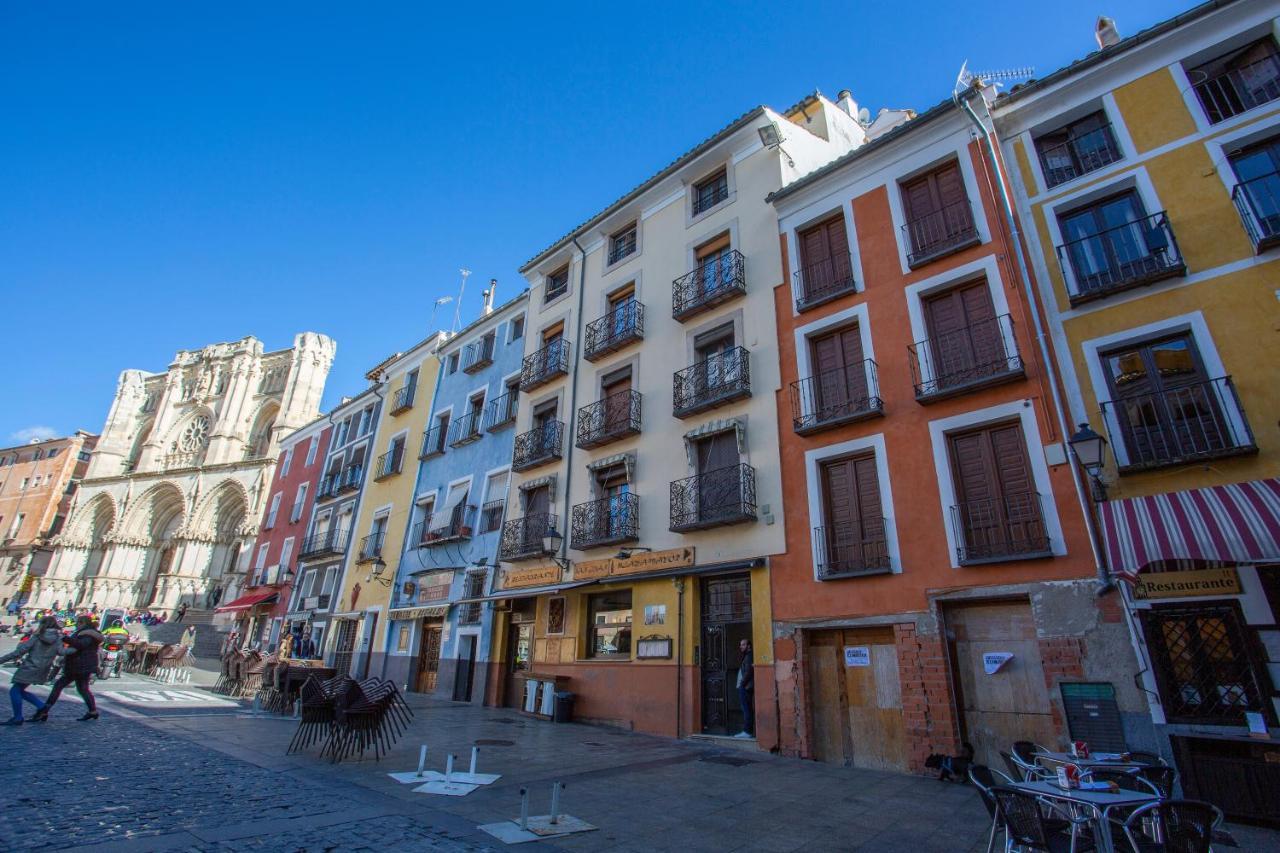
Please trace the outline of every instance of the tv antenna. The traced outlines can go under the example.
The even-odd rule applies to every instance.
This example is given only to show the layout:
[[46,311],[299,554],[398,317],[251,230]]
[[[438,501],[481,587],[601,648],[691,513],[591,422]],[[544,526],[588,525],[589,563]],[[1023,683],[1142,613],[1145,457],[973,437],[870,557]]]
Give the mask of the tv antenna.
[[463,268],[459,270],[461,277],[461,283],[459,293],[455,305],[455,315],[453,325],[451,329],[451,334],[457,332],[460,319],[460,311],[463,295],[468,277],[473,273],[469,269]]
[[970,87],[975,80],[980,80],[990,82],[998,82],[1021,81],[1030,78],[1034,75],[1034,67],[1030,66],[986,71],[970,71],[967,66],[967,59],[963,64],[957,77],[954,92],[957,93]]

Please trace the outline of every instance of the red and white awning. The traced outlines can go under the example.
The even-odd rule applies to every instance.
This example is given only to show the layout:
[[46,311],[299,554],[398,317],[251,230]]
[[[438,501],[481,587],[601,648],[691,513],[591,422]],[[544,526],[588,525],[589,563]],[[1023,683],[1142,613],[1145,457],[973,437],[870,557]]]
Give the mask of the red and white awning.
[[1102,526],[1109,567],[1116,573],[1136,573],[1155,563],[1184,562],[1238,564],[1280,561],[1280,479],[1275,478],[1106,502],[1101,505]]
[[262,604],[273,603],[278,600],[278,594],[275,590],[245,595],[215,609],[215,613],[220,613],[246,610]]

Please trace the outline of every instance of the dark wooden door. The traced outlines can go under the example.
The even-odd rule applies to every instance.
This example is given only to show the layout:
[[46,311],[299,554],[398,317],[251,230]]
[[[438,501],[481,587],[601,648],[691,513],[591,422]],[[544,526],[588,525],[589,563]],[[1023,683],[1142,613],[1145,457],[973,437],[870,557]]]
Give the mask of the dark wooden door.
[[701,625],[700,666],[702,702],[702,731],[707,734],[732,735],[744,730],[744,718],[737,694],[736,680],[740,657],[738,646],[742,639],[751,639],[751,604],[750,579],[747,574],[703,579],[701,587]]
[[703,519],[713,519],[741,506],[741,472],[738,467],[739,460],[736,434],[730,430],[709,436],[698,443],[699,503],[699,516]]
[[611,382],[603,387],[602,392],[605,402],[603,409],[604,420],[603,431],[605,435],[611,435],[627,430],[630,420],[631,400],[632,378],[629,374]]
[[456,701],[470,702],[472,697],[472,688],[476,658],[476,637],[472,635],[461,635],[459,639],[459,648],[453,698]]
[[530,669],[532,657],[533,633],[533,623],[511,623],[509,627],[508,638],[506,677],[504,689],[504,703],[506,707],[519,708],[523,707],[525,679],[521,678],[520,674]]
[[852,275],[846,228],[843,215],[839,215],[802,231],[799,237],[802,287],[804,300],[811,300],[844,289],[850,282]]
[[823,541],[827,550],[827,563],[829,570],[854,572],[883,565],[885,552],[884,527],[876,463],[873,454],[825,463],[821,468],[824,505],[826,512]]
[[868,395],[866,373],[859,329],[855,326],[813,338],[810,344],[812,365],[814,372],[815,413],[823,421],[841,417],[864,406]]
[[927,299],[924,304],[933,379],[940,388],[955,386],[1000,371],[1004,366],[1004,349],[988,285],[984,280],[948,290]]
[[998,425],[950,436],[951,454],[955,483],[959,526],[966,550],[976,557],[997,557],[1040,550],[1046,541],[1040,505],[1024,443],[1021,423]]
[[420,647],[415,680],[415,692],[429,693],[434,691],[437,682],[442,638],[442,626],[437,624],[428,624],[424,623],[423,634]]

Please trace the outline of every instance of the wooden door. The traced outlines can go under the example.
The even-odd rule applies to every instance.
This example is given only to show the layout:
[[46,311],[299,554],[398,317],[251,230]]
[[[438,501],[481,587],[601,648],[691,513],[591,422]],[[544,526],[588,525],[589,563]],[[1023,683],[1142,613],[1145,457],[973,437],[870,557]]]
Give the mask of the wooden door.
[[504,703],[506,707],[519,708],[523,707],[525,679],[519,676],[531,667],[534,623],[509,623],[506,674],[504,694]]
[[846,287],[852,275],[844,216],[840,214],[799,233],[802,290],[805,300],[817,298]]
[[953,386],[1003,370],[1004,347],[987,283],[983,280],[949,290],[928,298],[924,303],[933,378],[940,388]]
[[997,425],[950,436],[951,450],[960,527],[966,549],[976,556],[999,556],[1036,550],[1046,542],[1042,513],[1024,442],[1021,423]]
[[[898,771],[907,771],[907,745],[896,644],[891,628],[815,632],[810,636],[808,672],[813,754],[818,760],[839,765]],[[847,661],[845,649],[853,652]]]
[[745,730],[746,723],[738,695],[736,678],[741,661],[740,641],[752,637],[752,621],[750,579],[746,574],[703,579],[701,586],[701,621],[699,657],[702,707],[702,733],[717,735],[733,735]]
[[812,367],[814,374],[815,413],[821,421],[840,417],[865,405],[868,394],[860,332],[857,325],[811,339],[810,346]]
[[699,518],[713,519],[740,506],[741,502],[741,473],[737,466],[739,461],[736,434],[731,430],[714,434],[698,443],[698,472],[700,476],[698,500]]
[[[944,614],[953,667],[953,678],[960,710],[962,739],[974,746],[976,762],[997,767],[1003,766],[999,751],[1008,751],[1015,741],[1028,740],[1050,748],[1062,745],[1064,741],[1053,722],[1050,695],[1046,684],[1031,607],[1025,601],[958,606],[947,609]],[[1014,656],[994,674],[985,674],[983,657],[986,653],[1009,652]]]
[[421,693],[429,693],[434,691],[437,682],[442,640],[442,626],[437,624],[424,624],[422,637],[417,664],[414,691]]
[[821,468],[824,507],[826,511],[823,542],[826,548],[827,571],[859,571],[883,565],[885,535],[875,455],[867,455],[824,463]]

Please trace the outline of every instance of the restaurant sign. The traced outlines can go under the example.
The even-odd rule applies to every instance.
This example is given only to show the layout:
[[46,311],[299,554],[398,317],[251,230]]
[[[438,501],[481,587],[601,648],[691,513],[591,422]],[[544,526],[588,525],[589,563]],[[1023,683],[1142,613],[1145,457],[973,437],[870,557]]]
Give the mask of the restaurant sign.
[[557,564],[523,568],[510,568],[505,570],[501,577],[501,589],[506,590],[538,586],[557,583],[561,580],[562,570]]
[[1140,574],[1134,586],[1135,599],[1169,598],[1216,595],[1238,595],[1242,593],[1236,568],[1227,567],[1219,569],[1148,573]]
[[635,553],[625,559],[613,558],[575,563],[574,581],[596,580],[617,575],[628,575],[694,566],[695,550],[692,546],[660,551]]

